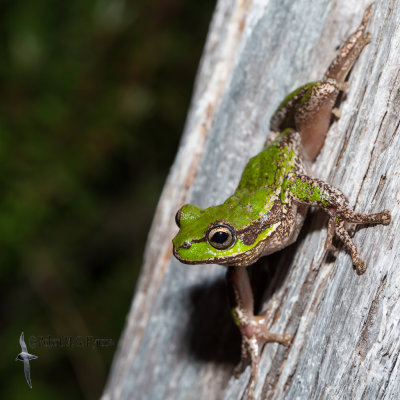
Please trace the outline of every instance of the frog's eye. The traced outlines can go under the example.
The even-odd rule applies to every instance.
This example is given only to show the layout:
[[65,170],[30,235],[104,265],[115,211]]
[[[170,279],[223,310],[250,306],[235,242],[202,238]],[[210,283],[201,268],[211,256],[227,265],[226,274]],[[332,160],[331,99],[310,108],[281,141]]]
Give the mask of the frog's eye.
[[175,216],[175,220],[176,224],[178,227],[179,229],[180,227],[181,213],[181,209],[179,209],[176,214]]
[[207,239],[210,245],[217,249],[226,249],[230,247],[234,244],[235,240],[235,235],[233,230],[230,226],[226,225],[217,225],[210,229],[207,235]]

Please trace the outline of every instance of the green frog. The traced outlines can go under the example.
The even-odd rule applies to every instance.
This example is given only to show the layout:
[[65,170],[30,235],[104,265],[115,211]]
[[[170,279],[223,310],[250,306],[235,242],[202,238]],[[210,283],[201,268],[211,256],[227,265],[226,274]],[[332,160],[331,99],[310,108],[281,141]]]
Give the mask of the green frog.
[[173,241],[173,253],[176,258],[185,264],[219,264],[227,266],[227,281],[232,316],[242,335],[242,360],[237,372],[241,371],[250,362],[252,370],[249,386],[249,398],[253,398],[260,354],[264,343],[277,342],[289,347],[292,340],[291,335],[270,332],[267,327],[265,314],[254,315],[252,291],[246,267],[252,264],[261,257],[285,248],[296,240],[309,207],[320,208],[328,214],[329,218],[325,249],[332,249],[332,239],[336,235],[350,253],[356,272],[363,275],[367,267],[345,227],[346,223],[359,224],[389,224],[391,219],[390,211],[385,210],[375,214],[360,214],[353,211],[343,193],[335,187],[312,176],[310,170],[311,163],[319,153],[329,129],[332,113],[339,114],[334,107],[339,92],[347,89],[346,77],[364,47],[370,40],[370,34],[365,31],[371,12],[371,5],[365,12],[361,23],[357,30],[347,39],[321,81],[308,83],[292,93],[280,104],[270,122],[273,138],[268,140],[262,151],[248,162],[236,191],[222,204],[203,209],[191,204],[184,205],[176,214],[176,223],[180,229]]

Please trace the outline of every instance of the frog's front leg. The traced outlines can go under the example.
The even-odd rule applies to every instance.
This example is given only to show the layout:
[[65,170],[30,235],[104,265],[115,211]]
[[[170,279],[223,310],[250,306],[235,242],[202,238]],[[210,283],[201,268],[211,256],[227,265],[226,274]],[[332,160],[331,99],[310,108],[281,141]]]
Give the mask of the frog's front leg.
[[270,332],[266,325],[266,318],[264,315],[254,316],[254,307],[253,294],[248,274],[246,267],[230,266],[227,271],[228,292],[231,312],[234,320],[241,333],[242,339],[242,352],[241,361],[235,372],[236,375],[242,372],[249,362],[251,365],[251,378],[249,382],[248,389],[249,399],[254,398],[254,392],[258,371],[259,360],[262,348],[265,343],[273,342],[277,342],[287,346],[291,345],[292,336],[288,334],[279,334]]
[[332,249],[332,240],[335,233],[351,254],[352,260],[358,274],[363,274],[366,269],[366,264],[361,258],[355,245],[345,227],[345,223],[364,224],[378,224],[389,225],[391,218],[391,214],[387,209],[375,214],[365,214],[355,213],[349,206],[348,200],[340,190],[320,180],[305,175],[295,174],[289,174],[282,194],[284,199],[291,201],[295,201],[299,203],[321,208],[326,211],[329,215],[328,231],[325,246],[328,250]]

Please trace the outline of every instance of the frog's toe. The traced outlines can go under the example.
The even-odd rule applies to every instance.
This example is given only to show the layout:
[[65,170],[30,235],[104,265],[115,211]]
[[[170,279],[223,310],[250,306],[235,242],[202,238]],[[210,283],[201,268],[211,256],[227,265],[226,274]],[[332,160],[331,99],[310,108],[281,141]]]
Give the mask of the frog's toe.
[[290,347],[293,341],[293,336],[290,334],[282,334],[282,340],[278,343],[280,343],[286,347]]
[[363,38],[365,40],[363,40],[365,44],[365,45],[370,43],[371,41],[371,34],[370,32],[366,32]]
[[360,275],[364,274],[367,268],[367,266],[365,262],[357,255],[357,257],[353,258],[353,264],[355,267],[357,274]]
[[383,225],[387,225],[390,224],[391,220],[391,214],[389,210],[384,210],[380,213],[381,215],[381,220]]

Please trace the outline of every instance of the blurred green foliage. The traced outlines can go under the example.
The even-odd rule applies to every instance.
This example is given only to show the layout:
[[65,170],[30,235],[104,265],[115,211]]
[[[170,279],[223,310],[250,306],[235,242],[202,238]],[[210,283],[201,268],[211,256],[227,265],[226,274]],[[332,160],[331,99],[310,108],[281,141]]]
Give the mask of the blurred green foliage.
[[[71,0],[67,1],[35,0],[0,1],[0,79],[1,83],[0,114],[0,320],[1,331],[0,399],[94,399],[100,396],[131,301],[140,267],[146,237],[161,189],[178,144],[189,102],[194,78],[215,1],[179,0]],[[82,347],[30,346],[30,336],[54,337],[83,336],[112,339],[116,345],[102,348]],[[40,358],[31,362],[32,390],[25,383],[22,363],[13,361],[20,350],[18,340],[22,330],[29,349]]]

